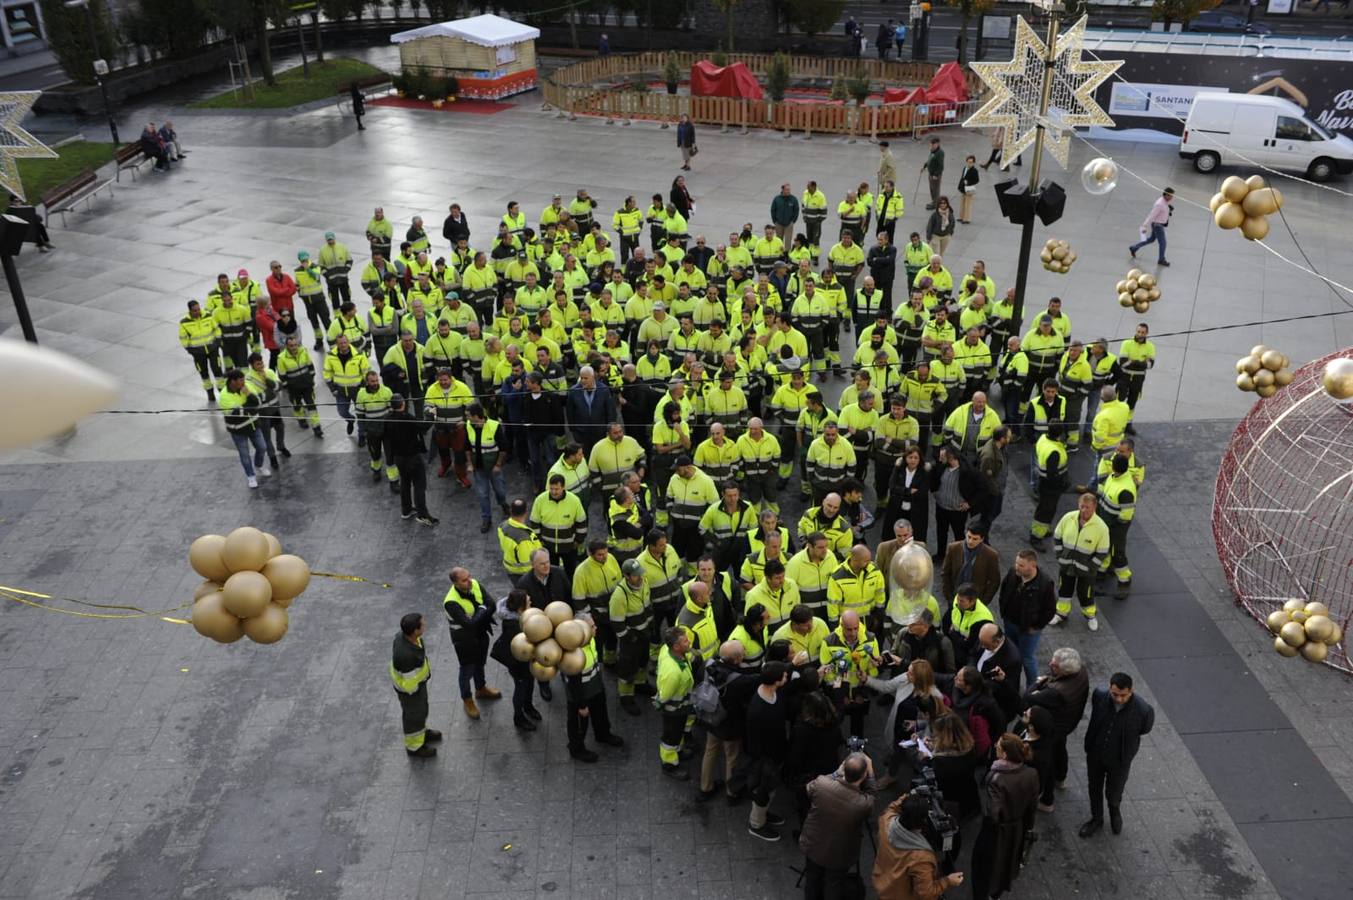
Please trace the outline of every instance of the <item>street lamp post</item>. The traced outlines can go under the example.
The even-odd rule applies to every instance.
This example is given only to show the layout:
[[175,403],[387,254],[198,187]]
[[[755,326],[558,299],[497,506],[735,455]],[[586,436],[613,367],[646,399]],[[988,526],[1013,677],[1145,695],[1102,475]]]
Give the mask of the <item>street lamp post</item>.
[[84,10],[89,33],[91,51],[94,55],[92,65],[96,81],[100,88],[105,113],[114,145],[121,144],[107,89],[105,78],[109,70],[106,60],[101,57],[94,14],[89,0],[65,0],[64,7],[72,9],[80,8]]

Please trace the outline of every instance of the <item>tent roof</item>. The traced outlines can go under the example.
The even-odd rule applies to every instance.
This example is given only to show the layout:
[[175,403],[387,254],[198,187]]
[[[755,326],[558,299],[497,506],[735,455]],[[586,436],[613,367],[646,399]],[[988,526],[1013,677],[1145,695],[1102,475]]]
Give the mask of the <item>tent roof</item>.
[[491,14],[487,14],[457,20],[437,23],[391,35],[392,43],[402,43],[426,37],[444,36],[459,39],[482,46],[499,47],[539,38],[541,33],[539,29]]

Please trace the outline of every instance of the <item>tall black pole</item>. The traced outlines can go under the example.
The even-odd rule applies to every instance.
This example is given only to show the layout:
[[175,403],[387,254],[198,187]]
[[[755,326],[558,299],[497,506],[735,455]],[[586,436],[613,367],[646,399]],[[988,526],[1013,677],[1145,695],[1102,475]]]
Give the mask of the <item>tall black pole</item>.
[[19,321],[25,340],[35,345],[38,343],[35,329],[12,255],[8,253],[2,253],[0,258]]
[[99,45],[95,20],[91,2],[85,2],[84,7],[91,46],[91,50],[94,56],[91,64],[94,68],[95,79],[100,88],[105,114],[107,118],[112,140],[115,145],[120,144],[120,139],[111,106],[104,77],[98,70],[97,62],[103,59]]

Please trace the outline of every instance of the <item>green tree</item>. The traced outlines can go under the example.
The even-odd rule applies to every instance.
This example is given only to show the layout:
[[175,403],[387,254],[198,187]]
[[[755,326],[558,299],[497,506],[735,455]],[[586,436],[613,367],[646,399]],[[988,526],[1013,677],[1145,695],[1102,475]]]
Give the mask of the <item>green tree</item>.
[[276,81],[272,60],[269,27],[269,21],[279,24],[285,22],[288,11],[281,0],[216,0],[212,7],[214,24],[243,43],[250,39],[255,40],[261,74],[266,85],[275,87]]
[[77,83],[88,84],[96,83],[91,60],[98,58],[112,59],[119,41],[108,16],[104,0],[90,0],[90,9],[94,14],[98,46],[97,52],[90,46],[89,33],[85,10],[66,8],[63,0],[41,0],[41,10],[47,33],[49,46],[65,74]]
[[848,93],[860,106],[864,105],[871,91],[870,80],[862,69],[853,77],[847,81],[845,86]]
[[827,32],[833,28],[840,19],[846,5],[846,0],[787,0],[785,8],[789,25],[806,35],[811,36]]
[[1167,27],[1176,22],[1186,24],[1197,16],[1200,12],[1215,8],[1220,5],[1221,0],[1155,0],[1152,6],[1151,15],[1152,20],[1163,22]]
[[846,79],[843,75],[838,74],[833,81],[830,90],[829,99],[833,101],[843,101],[847,99],[849,95]]
[[206,3],[202,0],[141,0],[135,8],[123,10],[122,28],[126,41],[132,45],[145,45],[155,55],[173,59],[190,56],[203,45],[212,26]]
[[964,65],[967,60],[966,53],[967,47],[969,26],[973,18],[989,11],[995,7],[995,0],[946,0],[947,5],[957,8],[961,14],[960,31],[957,48],[957,60],[960,66]]
[[777,52],[772,58],[767,71],[767,92],[771,99],[777,103],[783,101],[791,80],[791,74],[788,60],[782,52]]

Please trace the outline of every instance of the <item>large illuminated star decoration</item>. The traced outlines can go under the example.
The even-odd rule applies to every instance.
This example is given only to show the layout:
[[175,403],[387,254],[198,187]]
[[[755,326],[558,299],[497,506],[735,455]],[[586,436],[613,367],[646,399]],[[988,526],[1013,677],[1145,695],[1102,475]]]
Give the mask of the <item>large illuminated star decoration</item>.
[[21,92],[0,92],[0,187],[21,199],[26,199],[16,161],[20,158],[55,158],[59,154],[44,145],[21,126],[23,121],[40,95],[39,91]]
[[[964,123],[965,127],[1002,127],[1004,131],[1001,160],[1003,169],[1034,143],[1039,124],[1043,74],[1046,66],[1047,46],[1022,16],[1018,17],[1014,52],[1011,60],[1003,63],[977,62],[969,64],[992,92],[991,98]],[[1081,55],[1087,16],[1083,18],[1057,38],[1053,60],[1054,75],[1048,112],[1041,122],[1045,127],[1044,147],[1063,167],[1067,166],[1071,128],[1113,124],[1113,120],[1094,100],[1094,91],[1122,65],[1122,61],[1085,61]]]

